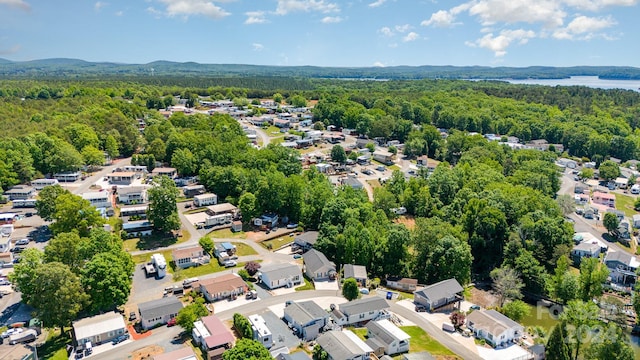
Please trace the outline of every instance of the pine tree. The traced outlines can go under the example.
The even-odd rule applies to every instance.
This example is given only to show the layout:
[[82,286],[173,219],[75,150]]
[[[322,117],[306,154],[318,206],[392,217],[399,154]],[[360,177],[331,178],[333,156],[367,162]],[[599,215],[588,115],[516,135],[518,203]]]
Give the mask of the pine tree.
[[546,359],[551,360],[570,360],[570,349],[566,340],[566,323],[563,321],[555,326],[547,342],[545,351]]

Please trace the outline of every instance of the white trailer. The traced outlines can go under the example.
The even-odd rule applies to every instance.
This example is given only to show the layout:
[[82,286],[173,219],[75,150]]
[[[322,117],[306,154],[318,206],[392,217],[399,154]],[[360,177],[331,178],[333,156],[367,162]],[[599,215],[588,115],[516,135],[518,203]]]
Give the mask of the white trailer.
[[218,198],[216,194],[210,193],[204,193],[206,194],[196,195],[194,196],[193,201],[194,206],[199,207],[207,206],[212,205],[216,205],[217,203]]
[[154,266],[157,272],[156,273],[157,278],[163,278],[166,274],[166,268],[167,266],[166,261],[163,255],[159,253],[158,253],[151,255],[151,262]]
[[207,217],[205,220],[205,226],[208,227],[220,225],[224,224],[229,223],[233,220],[232,214],[226,213],[222,214]]

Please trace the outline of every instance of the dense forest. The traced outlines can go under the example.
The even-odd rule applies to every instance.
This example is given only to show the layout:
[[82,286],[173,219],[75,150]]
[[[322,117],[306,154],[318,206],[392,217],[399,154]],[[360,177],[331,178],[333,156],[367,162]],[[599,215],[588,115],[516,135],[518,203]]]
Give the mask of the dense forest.
[[127,64],[103,62],[91,62],[75,59],[60,58],[15,62],[0,58],[0,77],[36,77],[50,76],[54,77],[121,76],[140,78],[152,75],[182,77],[200,77],[204,76],[225,77],[257,77],[266,76],[338,79],[342,78],[357,79],[523,79],[531,78],[538,79],[558,79],[573,76],[598,76],[604,79],[640,79],[640,69],[631,67],[597,66],[551,67],[537,66],[517,68],[511,67],[463,66],[402,66],[380,67],[328,67],[306,66],[277,66],[234,64],[203,64],[192,62],[181,63],[168,61],[157,61],[145,64]]

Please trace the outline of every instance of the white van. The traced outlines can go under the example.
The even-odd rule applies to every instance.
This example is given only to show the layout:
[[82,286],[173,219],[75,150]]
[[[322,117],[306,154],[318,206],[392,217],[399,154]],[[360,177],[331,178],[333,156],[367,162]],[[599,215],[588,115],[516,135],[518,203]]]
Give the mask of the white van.
[[640,185],[638,184],[634,184],[631,188],[631,194],[640,194]]

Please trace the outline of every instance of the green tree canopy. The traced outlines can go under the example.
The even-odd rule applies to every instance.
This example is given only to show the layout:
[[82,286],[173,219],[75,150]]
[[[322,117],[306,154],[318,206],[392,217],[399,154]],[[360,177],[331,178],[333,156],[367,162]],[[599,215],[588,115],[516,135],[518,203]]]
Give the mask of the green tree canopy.
[[238,340],[233,348],[224,352],[223,355],[223,360],[271,360],[272,357],[268,349],[263,346],[260,342],[253,340],[245,338]]
[[148,219],[153,225],[155,230],[161,233],[167,233],[180,228],[180,220],[178,215],[176,199],[179,192],[174,182],[166,176],[161,176],[158,178],[154,179],[154,185],[148,190],[149,198],[149,208],[147,214]]
[[198,297],[195,302],[186,306],[179,311],[176,319],[176,323],[184,329],[186,333],[191,333],[194,326],[194,322],[205,316],[207,316],[209,313],[207,309],[204,305],[204,298]]
[[342,295],[349,301],[351,301],[358,298],[360,295],[357,281],[353,278],[349,278],[345,280],[344,281],[342,285]]

